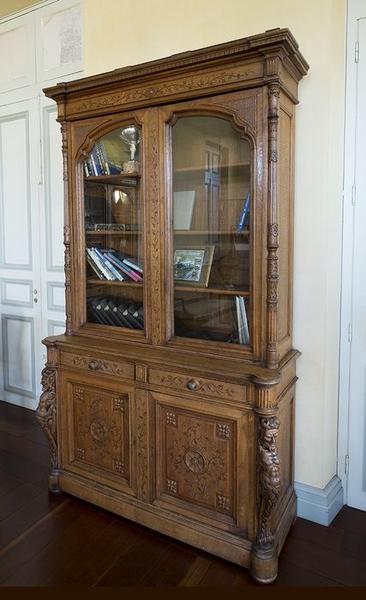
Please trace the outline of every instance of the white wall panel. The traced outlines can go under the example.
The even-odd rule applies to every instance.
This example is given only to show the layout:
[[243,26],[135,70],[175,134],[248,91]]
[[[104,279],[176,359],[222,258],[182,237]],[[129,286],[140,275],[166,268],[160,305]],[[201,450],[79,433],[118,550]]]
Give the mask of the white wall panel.
[[59,282],[47,282],[47,300],[48,310],[53,311],[65,312],[65,291],[64,284]]
[[29,308],[33,308],[33,288],[32,281],[28,280],[21,280],[2,278],[0,287],[1,297],[1,303],[4,305],[21,306]]
[[23,113],[0,120],[0,172],[1,244],[1,265],[6,267],[19,268],[31,268],[32,260],[31,241],[30,204],[29,179],[29,156],[28,113]]
[[2,315],[3,358],[4,368],[4,389],[10,392],[20,393],[23,395],[33,397],[35,392],[34,329],[33,318],[29,317],[22,317],[14,315]]
[[35,53],[31,49],[34,47],[32,18],[28,15],[12,21],[3,25],[0,34],[0,92],[6,91],[30,85],[34,82],[35,76]]

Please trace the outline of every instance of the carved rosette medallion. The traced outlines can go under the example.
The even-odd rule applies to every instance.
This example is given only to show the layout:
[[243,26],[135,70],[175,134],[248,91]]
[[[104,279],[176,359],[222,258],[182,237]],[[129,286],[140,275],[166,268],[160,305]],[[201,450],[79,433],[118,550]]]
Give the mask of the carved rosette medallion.
[[36,415],[39,422],[48,439],[51,452],[51,469],[58,469],[57,446],[57,419],[56,396],[56,369],[49,367],[45,367],[42,372],[41,384],[42,386],[43,392],[40,397],[40,401],[38,406]]
[[270,523],[274,508],[279,498],[281,490],[280,473],[280,462],[278,454],[277,439],[280,423],[278,418],[274,416],[268,417],[259,417],[259,429],[257,449],[258,506],[258,527],[256,539],[257,545],[261,547],[271,547],[273,543],[274,537]]
[[184,458],[184,462],[187,467],[191,472],[196,473],[203,474],[205,470],[206,464],[205,460],[202,454],[195,450],[190,449],[185,453]]

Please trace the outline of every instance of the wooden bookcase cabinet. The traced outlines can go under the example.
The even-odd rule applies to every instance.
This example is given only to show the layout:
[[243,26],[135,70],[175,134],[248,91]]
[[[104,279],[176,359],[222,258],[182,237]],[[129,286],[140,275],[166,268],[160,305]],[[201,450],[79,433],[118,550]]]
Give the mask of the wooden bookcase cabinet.
[[[51,445],[50,490],[56,493],[65,491],[248,568],[259,582],[272,582],[277,574],[277,558],[296,513],[293,474],[295,364],[298,352],[292,349],[292,299],[294,110],[298,83],[309,68],[288,29],[274,29],[259,35],[51,87],[44,93],[57,102],[63,142],[65,193],[65,229],[66,333],[45,339],[49,358],[42,374],[43,391],[37,413]],[[86,177],[82,166],[100,137],[133,123],[141,130],[139,193],[144,285],[137,291],[144,304],[144,330],[136,330],[88,322],[85,295],[102,284],[118,287],[117,282],[91,282],[85,264],[84,195]],[[247,290],[227,287],[215,279],[215,293],[209,287],[195,295],[173,283],[172,178],[178,191],[186,188],[178,172],[193,171],[191,160],[207,173],[208,165],[201,165],[204,155],[217,166],[196,184],[194,174],[189,181],[196,194],[197,210],[186,238],[198,235],[201,243],[205,226],[222,249],[234,247],[224,236],[245,236],[245,232],[226,231],[238,215],[238,207],[228,209],[221,220],[212,209],[206,222],[201,181],[210,181],[209,200],[216,203],[215,184],[224,198],[231,178],[235,195],[239,174],[250,168],[250,231],[245,270]],[[185,294],[201,308],[207,296],[248,295],[249,345],[174,334],[174,294]],[[223,176],[228,150],[210,142],[205,148],[192,144],[191,158],[172,159],[172,129],[180,119],[198,117],[222,119],[247,145],[246,161],[230,166],[230,176]],[[123,184],[123,178],[106,176],[93,179],[105,190],[111,184]],[[174,244],[183,233],[178,231]]]

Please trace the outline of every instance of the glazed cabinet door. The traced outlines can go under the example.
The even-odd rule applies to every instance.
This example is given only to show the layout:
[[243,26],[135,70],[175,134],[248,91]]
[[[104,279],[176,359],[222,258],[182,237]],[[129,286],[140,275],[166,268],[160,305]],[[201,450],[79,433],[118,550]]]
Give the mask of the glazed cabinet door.
[[146,295],[145,276],[146,272],[145,207],[145,116],[145,112],[125,113],[106,120],[99,119],[73,124],[71,128],[72,145],[76,150],[71,162],[71,178],[73,182],[73,192],[69,201],[69,221],[71,225],[71,267],[73,283],[70,290],[69,307],[69,317],[72,321],[71,328],[83,333],[112,337],[122,337],[143,341],[148,337],[146,321]]
[[167,338],[170,343],[221,352],[239,354],[260,354],[263,331],[263,298],[261,294],[264,253],[262,232],[266,222],[265,197],[266,172],[264,154],[263,104],[266,100],[261,89],[218,96],[160,109],[160,121],[164,139],[165,171],[166,227],[169,237],[167,241],[165,268],[168,291]]
[[105,378],[66,371],[61,374],[61,419],[60,430],[61,464],[62,468],[127,493],[135,495],[134,468],[134,453],[131,442],[131,436],[134,407],[133,403],[134,395],[133,388],[127,384],[114,382]]
[[156,478],[154,503],[163,508],[204,524],[213,526],[223,531],[235,531],[247,538],[253,536],[254,520],[255,487],[253,450],[254,428],[254,414],[249,410],[240,410],[218,404],[213,405],[202,400],[193,400],[183,397],[151,392],[148,400],[155,417],[155,436]]

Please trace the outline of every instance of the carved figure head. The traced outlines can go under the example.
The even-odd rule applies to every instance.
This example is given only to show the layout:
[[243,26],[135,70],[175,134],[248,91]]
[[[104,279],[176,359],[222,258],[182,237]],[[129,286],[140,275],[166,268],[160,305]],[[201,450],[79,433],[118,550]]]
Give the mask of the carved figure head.
[[261,443],[268,451],[272,452],[276,452],[276,439],[278,435],[279,421],[276,417],[272,417],[268,418],[261,418]]

